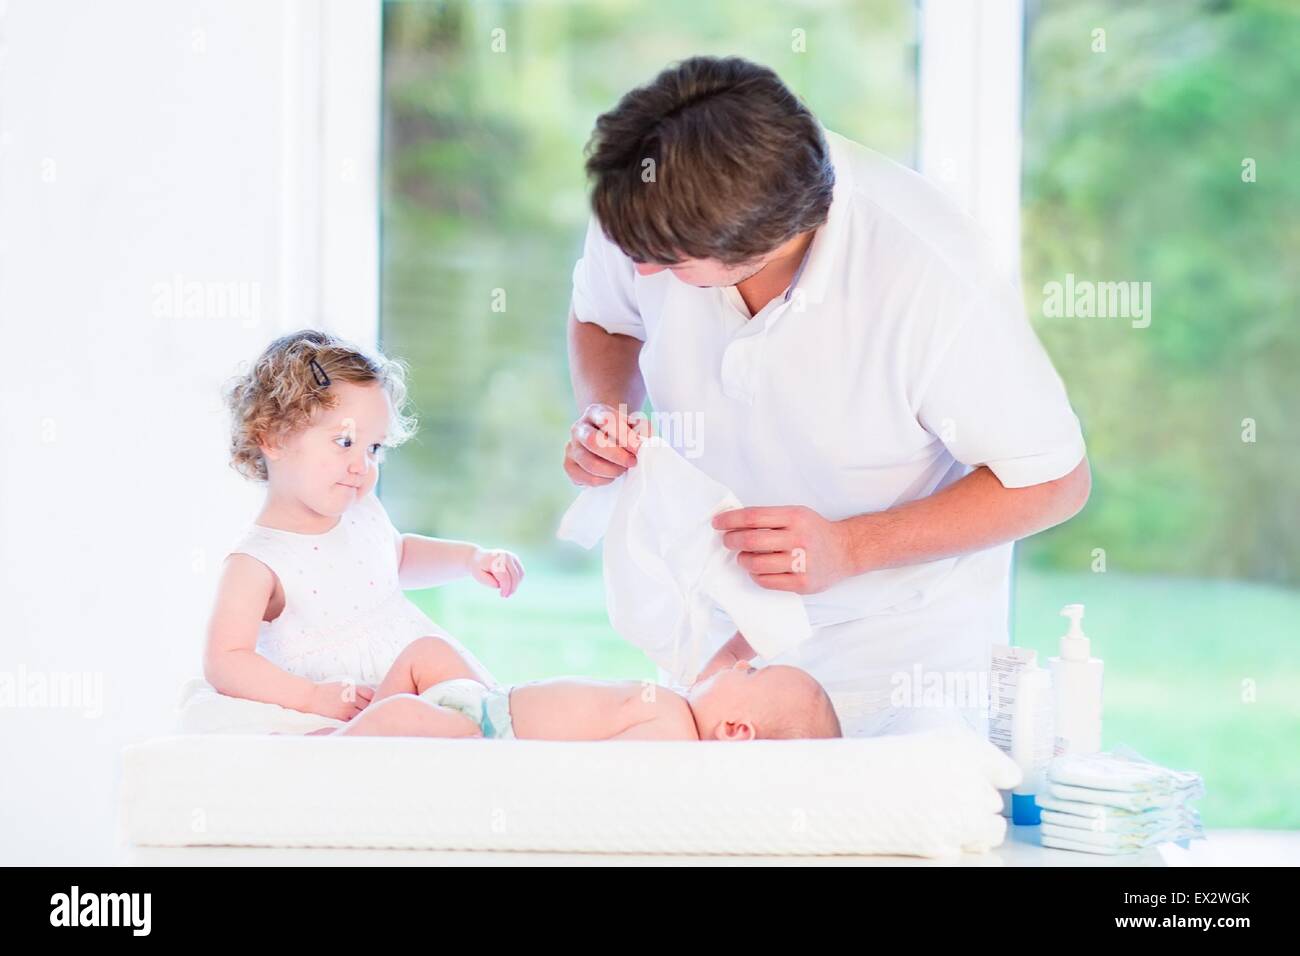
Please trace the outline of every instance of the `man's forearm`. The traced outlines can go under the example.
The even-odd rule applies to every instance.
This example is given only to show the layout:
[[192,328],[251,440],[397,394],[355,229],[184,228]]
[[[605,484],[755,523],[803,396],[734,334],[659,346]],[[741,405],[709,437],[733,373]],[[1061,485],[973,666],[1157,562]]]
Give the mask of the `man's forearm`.
[[570,313],[568,331],[568,345],[571,380],[577,407],[580,411],[595,403],[605,404],[615,409],[621,404],[626,404],[629,413],[640,410],[645,400],[645,389],[638,363],[642,342],[635,337],[609,333],[596,324],[580,322]]
[[852,574],[925,562],[981,550],[1028,536],[1065,521],[1079,511],[1087,501],[1091,484],[1089,464],[1085,457],[1073,471],[1060,479],[1023,488],[1006,488],[989,469],[982,467],[933,495],[888,510],[845,519],[842,523]]

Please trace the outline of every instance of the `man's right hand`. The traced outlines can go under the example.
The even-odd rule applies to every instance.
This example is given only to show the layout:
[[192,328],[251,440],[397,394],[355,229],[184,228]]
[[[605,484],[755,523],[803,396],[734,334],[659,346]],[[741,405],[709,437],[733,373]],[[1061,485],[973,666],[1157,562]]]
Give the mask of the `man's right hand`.
[[628,413],[626,405],[621,405],[616,409],[604,404],[596,403],[588,406],[571,428],[571,438],[565,449],[564,470],[574,484],[584,486],[606,485],[616,479],[636,464],[636,452],[642,440],[649,436],[649,422],[640,411]]

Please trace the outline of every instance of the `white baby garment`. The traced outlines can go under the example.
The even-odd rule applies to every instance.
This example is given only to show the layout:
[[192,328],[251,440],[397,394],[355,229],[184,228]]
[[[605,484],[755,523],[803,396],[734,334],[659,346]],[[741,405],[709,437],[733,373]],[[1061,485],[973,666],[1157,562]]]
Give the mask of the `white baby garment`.
[[273,621],[260,623],[257,651],[284,670],[317,682],[350,679],[358,683],[378,685],[402,649],[420,636],[446,634],[404,595],[398,581],[398,547],[400,535],[373,491],[354,503],[331,530],[318,534],[302,534],[254,524],[231,551],[248,554],[269,567],[279,579],[285,595],[285,610]]
[[755,583],[722,542],[722,534],[710,524],[718,512],[742,507],[731,491],[684,460],[667,442],[657,436],[646,439],[637,452],[637,463],[615,482],[585,489],[564,515],[556,536],[590,548],[604,535],[603,563],[607,608],[613,628],[685,687],[695,679],[710,654],[738,629],[761,657],[774,659],[808,638],[812,629],[801,597],[793,593],[766,589]]

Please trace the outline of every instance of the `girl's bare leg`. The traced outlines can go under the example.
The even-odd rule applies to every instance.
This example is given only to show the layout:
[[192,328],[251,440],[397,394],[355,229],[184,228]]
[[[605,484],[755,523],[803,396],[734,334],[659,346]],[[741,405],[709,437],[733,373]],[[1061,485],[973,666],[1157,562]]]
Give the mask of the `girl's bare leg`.
[[479,681],[489,687],[497,686],[496,680],[476,659],[463,653],[452,643],[440,637],[429,636],[415,640],[400,653],[387,674],[376,689],[367,710],[383,699],[398,694],[419,694],[432,685],[456,678],[467,678]]
[[342,727],[332,731],[330,735],[362,735],[457,738],[482,736],[482,730],[474,721],[457,711],[433,704],[416,696],[402,693],[372,704]]

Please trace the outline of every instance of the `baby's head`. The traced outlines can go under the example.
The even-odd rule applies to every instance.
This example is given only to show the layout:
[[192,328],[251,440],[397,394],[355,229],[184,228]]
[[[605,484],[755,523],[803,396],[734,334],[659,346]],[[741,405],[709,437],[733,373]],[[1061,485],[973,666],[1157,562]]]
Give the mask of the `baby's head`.
[[749,661],[741,660],[731,667],[719,671],[689,689],[687,699],[695,715],[701,740],[721,740],[823,738],[842,736],[840,723],[827,693],[817,680],[800,668],[784,665],[753,667]]
[[308,329],[283,336],[271,343],[247,372],[226,384],[225,399],[231,415],[231,466],[249,479],[268,483],[279,492],[294,496],[318,513],[338,515],[374,488],[385,448],[399,445],[414,435],[415,419],[406,414],[405,364],[361,349],[326,332]]

